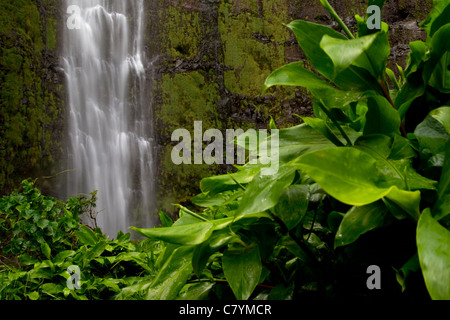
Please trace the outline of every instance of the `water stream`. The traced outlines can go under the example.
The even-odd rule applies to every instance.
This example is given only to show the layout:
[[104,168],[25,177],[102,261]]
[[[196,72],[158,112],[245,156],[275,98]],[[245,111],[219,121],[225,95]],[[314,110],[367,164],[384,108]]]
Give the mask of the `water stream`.
[[80,10],[69,13],[67,18],[72,20],[73,27],[66,27],[63,33],[64,40],[62,57],[66,78],[68,135],[69,139],[68,166],[72,170],[67,176],[67,196],[86,194],[98,189],[97,212],[97,223],[108,236],[115,237],[119,230],[129,233],[128,226],[148,227],[152,226],[151,207],[153,200],[152,122],[151,99],[146,89],[146,75],[143,43],[144,25],[144,0],[65,0],[64,10],[75,3]]

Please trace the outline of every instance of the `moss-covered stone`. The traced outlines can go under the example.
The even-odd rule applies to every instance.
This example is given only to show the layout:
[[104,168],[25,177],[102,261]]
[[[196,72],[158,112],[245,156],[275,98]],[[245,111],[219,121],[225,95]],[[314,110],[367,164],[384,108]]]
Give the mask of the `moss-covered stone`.
[[[3,0],[0,15],[0,41],[1,45],[0,60],[0,176],[0,194],[10,192],[21,180],[30,176],[36,177],[44,173],[49,173],[54,166],[60,149],[59,137],[61,133],[57,128],[61,118],[61,112],[62,100],[60,99],[61,87],[53,83],[55,73],[49,67],[56,62],[50,60],[56,49],[57,24],[55,19],[49,17],[55,5],[54,1],[45,1],[52,4],[50,8],[42,8],[43,2],[24,0]],[[45,11],[45,17],[40,13]]]

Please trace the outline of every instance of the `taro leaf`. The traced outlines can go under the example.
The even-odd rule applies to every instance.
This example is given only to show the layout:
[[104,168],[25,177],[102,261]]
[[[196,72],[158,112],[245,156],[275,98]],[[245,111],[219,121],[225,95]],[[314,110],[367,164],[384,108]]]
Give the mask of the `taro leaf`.
[[152,282],[148,292],[147,299],[150,300],[172,300],[176,298],[181,290],[184,286],[191,275],[192,271],[192,262],[193,247],[189,246],[182,246],[174,248],[166,257],[163,265]]
[[252,245],[245,248],[238,249],[230,248],[224,251],[224,254],[222,260],[224,274],[235,296],[239,300],[247,300],[253,292],[259,281],[262,271],[262,267],[258,245]]
[[388,211],[385,205],[380,201],[378,201],[367,205],[358,207],[353,207],[345,214],[343,219],[336,234],[334,245],[335,247],[344,246],[352,243],[358,239],[363,234],[369,231],[382,226],[385,223]]
[[289,230],[293,229],[302,219],[306,213],[308,208],[309,198],[309,187],[306,185],[291,185],[286,188],[283,192],[277,205],[275,208],[275,212],[278,217],[283,221],[288,229]]
[[417,244],[419,259],[426,286],[432,299],[439,300],[450,300],[450,231],[446,229],[435,220],[431,215],[430,209],[428,208],[423,211],[420,217],[417,228]]
[[94,245],[96,244],[98,240],[96,235],[95,234],[89,227],[82,225],[81,225],[79,231],[75,231],[75,236],[79,239],[82,244],[89,245]]
[[253,213],[262,212],[272,208],[277,204],[284,189],[292,183],[295,175],[295,169],[291,167],[281,167],[277,173],[273,175],[263,175],[259,174],[248,186],[244,194],[236,213],[237,217]]

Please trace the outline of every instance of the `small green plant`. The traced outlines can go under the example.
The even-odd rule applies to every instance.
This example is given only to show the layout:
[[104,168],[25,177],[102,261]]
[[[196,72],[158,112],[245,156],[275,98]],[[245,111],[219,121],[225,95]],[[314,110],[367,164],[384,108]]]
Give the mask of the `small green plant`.
[[[345,35],[329,27],[305,21],[294,21],[288,24],[313,69],[306,68],[304,62],[294,62],[275,71],[266,79],[266,89],[281,85],[305,87],[314,95],[314,117],[302,117],[303,124],[278,131],[279,145],[279,171],[271,176],[260,175],[263,164],[249,164],[237,168],[237,172],[201,180],[201,193],[191,200],[198,210],[180,207],[179,219],[172,224],[162,213],[163,220],[167,222],[163,228],[135,229],[140,234],[163,243],[157,274],[147,289],[147,299],[220,299],[232,297],[239,299],[291,299],[314,296],[323,297],[370,296],[365,284],[367,279],[366,268],[375,261],[383,264],[385,287],[391,288],[387,295],[399,297],[403,293],[421,297],[428,293],[432,299],[450,299],[450,146],[449,139],[450,129],[449,13],[450,1],[434,1],[434,7],[427,19],[421,24],[428,36],[427,40],[411,42],[406,70],[398,67],[398,77],[387,66],[390,50],[387,25],[382,22],[380,31],[367,28],[367,19],[356,16],[358,29],[356,34],[351,33],[326,0],[320,1],[344,29]],[[385,1],[370,0],[368,4],[382,6]],[[270,146],[270,137],[264,143]]]
[[[96,192],[91,193],[89,197],[84,196],[71,198],[65,202],[41,194],[31,181],[22,181],[22,190],[0,199],[0,300],[74,299],[78,300],[135,299],[142,298],[140,291],[153,277],[156,272],[154,267],[159,251],[159,243],[147,240],[139,241],[130,240],[130,233],[124,234],[120,231],[115,240],[108,239],[99,228],[93,229],[81,223],[80,217],[88,215],[84,219],[93,217],[96,197]],[[76,267],[80,270],[78,287],[70,286],[73,284],[71,271]]]

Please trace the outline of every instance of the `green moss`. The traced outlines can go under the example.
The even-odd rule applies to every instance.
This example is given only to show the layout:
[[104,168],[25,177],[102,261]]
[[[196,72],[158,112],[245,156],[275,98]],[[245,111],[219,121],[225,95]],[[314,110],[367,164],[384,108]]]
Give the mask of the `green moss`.
[[184,58],[192,58],[196,56],[199,43],[199,41],[202,37],[202,31],[201,27],[199,13],[192,11],[186,11],[178,7],[170,6],[166,10],[162,10],[160,19],[164,24],[163,28],[164,32],[162,45],[167,54],[173,58],[179,57]]
[[164,74],[162,80],[162,91],[163,103],[157,117],[164,125],[163,135],[170,135],[172,131],[180,127],[188,129],[192,128],[194,121],[203,121],[205,126],[213,124],[215,128],[219,125],[216,121],[216,103],[218,99],[217,84],[213,82],[207,82],[203,73],[196,71],[196,72],[173,74]]
[[276,6],[275,1],[263,1],[261,6],[259,1],[250,1],[245,3],[227,0],[221,3],[219,10],[219,27],[224,47],[224,64],[234,69],[225,73],[225,85],[231,92],[253,96],[261,95],[265,78],[278,67],[285,64],[285,51],[284,44],[289,36],[289,31],[281,25],[288,21],[288,13],[279,9],[288,7],[284,0]]
[[[8,192],[23,179],[40,171],[49,163],[53,161],[52,156],[59,147],[58,139],[55,139],[55,132],[48,134],[50,127],[59,121],[62,102],[57,96],[61,89],[45,82],[47,71],[43,55],[44,47],[48,50],[56,49],[56,20],[47,16],[53,11],[46,7],[41,11],[46,13],[45,17],[41,17],[37,5],[35,1],[25,0],[3,0],[0,15],[0,40],[1,44],[0,65],[0,170],[0,194]],[[47,23],[42,23],[42,19],[47,19]]]

